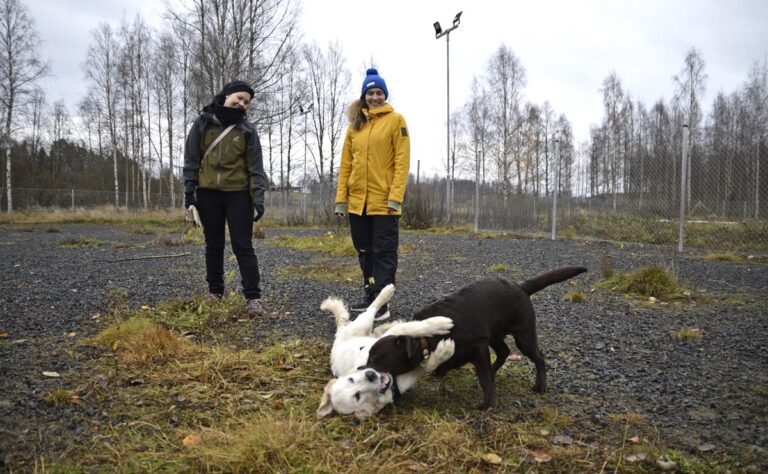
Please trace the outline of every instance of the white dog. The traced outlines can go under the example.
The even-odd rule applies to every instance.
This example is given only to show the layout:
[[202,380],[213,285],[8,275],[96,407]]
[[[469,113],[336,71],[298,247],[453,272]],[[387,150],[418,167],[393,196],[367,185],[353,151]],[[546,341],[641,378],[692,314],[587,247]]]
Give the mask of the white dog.
[[394,285],[388,285],[380,293],[373,303],[353,321],[349,322],[349,313],[343,302],[337,298],[327,298],[321,305],[321,309],[334,313],[337,329],[331,353],[331,371],[336,378],[329,381],[325,388],[317,413],[318,419],[335,412],[342,414],[353,414],[362,419],[372,416],[394,400],[399,394],[412,388],[421,376],[434,370],[453,355],[455,347],[452,339],[442,339],[432,354],[426,354],[425,363],[412,371],[395,377],[366,367],[369,349],[378,338],[387,335],[405,335],[419,337],[428,337],[448,334],[454,324],[449,318],[438,316],[421,321],[401,322],[373,330],[374,317],[379,308],[390,301],[394,292]]

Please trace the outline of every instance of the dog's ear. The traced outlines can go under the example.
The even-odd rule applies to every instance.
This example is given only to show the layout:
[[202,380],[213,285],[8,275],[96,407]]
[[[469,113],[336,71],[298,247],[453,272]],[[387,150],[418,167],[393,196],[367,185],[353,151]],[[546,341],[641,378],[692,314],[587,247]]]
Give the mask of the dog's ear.
[[407,359],[410,363],[414,366],[420,363],[423,357],[421,353],[421,349],[417,339],[406,336],[397,336],[395,343],[395,347],[404,347]]
[[319,419],[329,415],[333,412],[333,409],[331,397],[331,388],[337,379],[334,378],[329,381],[324,388],[324,392],[321,399],[320,404],[316,412],[317,418]]

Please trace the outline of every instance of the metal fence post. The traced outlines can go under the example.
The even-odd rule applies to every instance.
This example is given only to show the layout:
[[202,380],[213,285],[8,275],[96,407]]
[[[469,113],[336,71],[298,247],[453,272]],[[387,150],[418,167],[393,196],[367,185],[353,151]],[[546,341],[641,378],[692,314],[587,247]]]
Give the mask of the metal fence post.
[[479,228],[479,198],[480,176],[480,153],[478,150],[476,153],[476,160],[475,165],[476,169],[475,176],[475,207],[474,232],[478,234]]
[[688,124],[683,124],[683,134],[681,176],[680,203],[680,207],[678,233],[678,252],[682,253],[684,250],[684,230],[687,188],[687,163],[688,141],[688,135],[689,131]]
[[71,189],[71,210],[74,217],[75,211],[75,190],[73,189]]
[[557,200],[559,188],[560,155],[559,138],[558,136],[555,140],[555,180],[553,192],[552,218],[551,229],[551,240],[556,240],[556,232],[557,210]]

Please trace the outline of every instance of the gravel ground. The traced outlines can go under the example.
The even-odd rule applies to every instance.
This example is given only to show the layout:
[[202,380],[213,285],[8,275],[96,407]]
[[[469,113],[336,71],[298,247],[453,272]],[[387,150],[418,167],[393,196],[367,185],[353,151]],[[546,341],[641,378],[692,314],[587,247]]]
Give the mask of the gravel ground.
[[[438,235],[402,232],[402,245],[413,250],[401,255],[398,288],[392,309],[396,317],[404,317],[436,298],[490,272],[490,265],[506,263],[510,279],[522,280],[561,265],[584,265],[591,271],[567,283],[549,287],[534,296],[540,343],[549,367],[549,389],[544,402],[573,417],[576,436],[598,438],[614,414],[635,413],[643,415],[661,441],[680,450],[695,453],[703,447],[738,456],[748,452],[758,459],[758,469],[768,469],[768,275],[765,266],[709,261],[689,255],[678,258],[677,266],[680,283],[694,292],[711,295],[711,301],[668,305],[646,303],[591,288],[600,277],[601,260],[608,257],[616,272],[654,264],[668,264],[672,255],[669,248],[605,243],[502,238],[484,239],[468,235]],[[40,376],[42,371],[55,371],[65,376],[78,372],[78,363],[66,355],[80,338],[96,333],[105,324],[91,317],[104,309],[105,297],[112,288],[125,292],[130,305],[152,304],[178,296],[191,296],[205,291],[201,247],[162,247],[151,244],[158,236],[134,234],[124,227],[71,225],[0,226],[0,427],[0,472],[13,460],[64,452],[85,429],[88,417],[97,416],[98,407],[50,409],[41,398],[60,382]],[[293,313],[293,318],[276,318],[243,332],[237,344],[258,346],[262,331],[279,331],[293,337],[333,335],[333,321],[318,310],[320,300],[332,293],[354,301],[362,295],[354,285],[282,277],[274,271],[279,267],[301,265],[314,257],[311,253],[268,245],[272,236],[322,233],[322,229],[267,229],[267,240],[256,240],[267,309]],[[83,238],[99,239],[117,244],[109,247],[72,249],[58,247],[62,241]],[[704,336],[699,341],[679,342],[672,335],[684,327],[699,328]],[[588,295],[585,304],[564,303],[564,294],[575,289]],[[187,257],[114,261],[122,258],[191,252]],[[339,257],[339,261],[349,265],[351,257]],[[500,392],[500,404],[509,403]],[[523,400],[517,408],[527,409]]]

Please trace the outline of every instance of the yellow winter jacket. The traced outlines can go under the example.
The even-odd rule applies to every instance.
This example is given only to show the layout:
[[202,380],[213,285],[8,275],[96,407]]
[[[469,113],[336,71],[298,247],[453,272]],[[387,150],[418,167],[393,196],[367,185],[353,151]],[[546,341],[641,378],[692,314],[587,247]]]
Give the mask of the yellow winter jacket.
[[367,215],[400,215],[409,172],[410,150],[409,134],[405,120],[401,115],[395,112],[389,103],[380,107],[363,111],[368,115],[368,120],[361,130],[355,130],[350,126],[347,130],[339,171],[335,212],[362,215],[364,207]]

